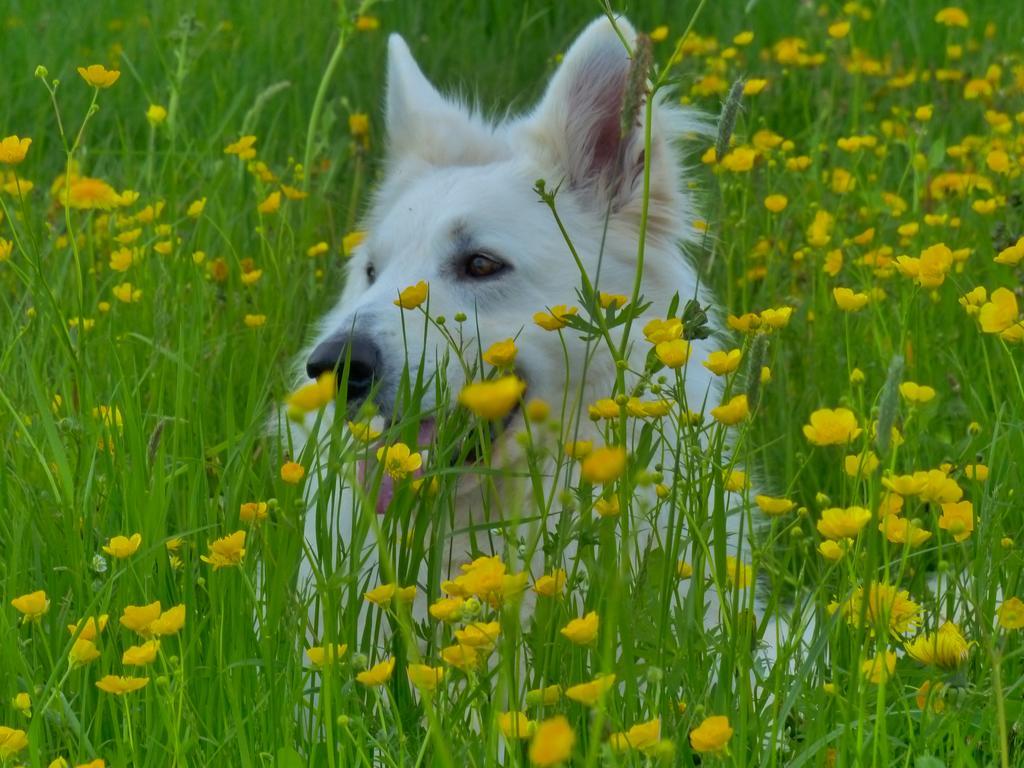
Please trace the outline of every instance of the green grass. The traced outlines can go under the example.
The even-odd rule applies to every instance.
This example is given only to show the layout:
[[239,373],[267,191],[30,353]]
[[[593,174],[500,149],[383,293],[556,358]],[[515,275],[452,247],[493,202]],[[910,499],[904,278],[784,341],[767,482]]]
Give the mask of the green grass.
[[[567,45],[601,6],[591,2],[397,0],[372,7],[381,29],[348,35],[311,130],[317,92],[340,35],[337,3],[317,2],[304,15],[274,4],[92,2],[44,9],[16,0],[5,5],[0,134],[32,137],[27,159],[12,169],[36,185],[24,198],[1,192],[0,236],[14,245],[0,275],[0,724],[26,731],[29,746],[0,765],[45,765],[62,755],[74,766],[100,757],[110,765],[526,765],[526,745],[502,749],[496,714],[519,705],[536,722],[564,713],[577,735],[573,763],[583,765],[673,764],[987,766],[1024,765],[1022,632],[999,626],[995,611],[1010,596],[1022,597],[1024,394],[1021,345],[984,332],[957,300],[974,287],[1021,289],[1021,267],[993,263],[993,257],[1024,234],[1021,182],[1024,165],[1024,11],[1002,2],[971,2],[968,30],[937,25],[938,2],[863,3],[846,38],[830,39],[826,27],[844,17],[839,4],[707,3],[693,33],[719,44],[672,67],[679,95],[716,114],[724,94],[692,91],[713,70],[725,86],[741,75],[770,81],[764,93],[745,98],[734,135],[739,145],[768,128],[794,145],[764,150],[751,172],[730,172],[693,159],[693,175],[712,233],[695,259],[729,315],[793,306],[790,324],[762,340],[736,334],[745,362],[728,380],[733,393],[748,391],[762,352],[772,375],[753,414],[733,436],[712,425],[706,451],[691,429],[673,446],[653,420],[650,451],[637,450],[615,491],[624,504],[620,519],[593,515],[594,487],[568,480],[564,493],[530,502],[564,521],[544,549],[552,566],[570,536],[582,542],[564,599],[543,600],[526,624],[484,605],[480,616],[502,622],[495,665],[469,675],[451,667],[430,706],[409,685],[404,667],[419,648],[435,666],[452,630],[400,621],[392,684],[371,690],[353,680],[360,666],[384,657],[355,622],[366,587],[349,561],[325,570],[323,640],[349,643],[341,663],[321,674],[304,660],[306,611],[292,579],[303,553],[303,489],[280,480],[281,447],[266,424],[293,384],[290,365],[318,315],[332,304],[344,279],[343,236],[356,228],[381,160],[386,34],[401,32],[431,80],[476,98],[487,112],[531,105]],[[765,614],[750,622],[748,593],[734,593],[720,627],[703,631],[697,607],[706,582],[725,588],[723,553],[700,546],[721,523],[725,442],[770,492],[796,502],[795,511],[769,520],[754,507],[747,522],[765,526],[764,543],[748,553],[768,596],[766,616],[803,603],[819,617],[808,653],[786,641],[774,672],[754,662]],[[975,529],[962,543],[939,527],[939,504],[908,496],[903,513],[934,535],[914,550],[888,542],[873,517],[838,564],[821,557],[816,522],[825,508],[861,505],[877,512],[886,477],[944,465],[974,506]],[[922,630],[954,618],[972,647],[955,670],[924,666],[905,654],[903,640],[862,620],[829,619],[827,607],[874,581],[897,585],[922,607]],[[663,500],[691,523],[686,540],[668,540],[634,573],[615,533],[637,517],[655,463],[669,462],[681,450],[691,472]],[[164,640],[144,690],[115,698],[94,686],[104,674],[127,674],[120,654],[139,639],[117,623],[124,608],[156,601],[187,607],[185,628]],[[99,61],[122,70],[119,82],[100,92],[73,156],[82,174],[140,193],[139,202],[111,213],[65,210],[49,186],[68,175],[68,153],[94,95],[74,70]],[[433,499],[402,493],[383,524],[407,542],[393,565],[406,585],[420,556],[438,557],[425,526],[452,498],[458,456],[426,467],[440,484]],[[654,45],[655,64],[664,68],[698,4],[652,0],[616,4],[642,31],[668,24],[668,40]],[[222,149],[246,132],[257,135],[258,161],[310,195],[262,217],[255,208],[273,189]],[[921,287],[884,261],[940,243],[969,251],[935,288]],[[620,686],[594,711],[566,699],[544,707],[522,701],[525,689],[586,682],[601,672],[616,672]],[[848,406],[866,431],[848,447],[813,447],[801,432],[812,410]],[[607,735],[657,717],[673,754],[613,753]],[[104,613],[111,617],[91,664],[70,666],[68,625]],[[697,758],[686,735],[709,715],[726,715],[734,730],[727,754]],[[216,571],[200,560],[210,540],[248,529],[245,564]],[[123,275],[108,267],[113,235],[138,226],[144,256]],[[572,646],[557,630],[590,609],[603,618],[596,645]],[[824,60],[811,66],[781,63],[770,52],[779,39],[798,35]],[[945,171],[981,173],[992,185],[937,197],[930,186]],[[455,450],[476,423],[458,409],[441,427],[436,457]],[[886,649],[899,655],[893,675],[880,686],[867,680],[860,665]],[[51,604],[39,621],[23,622],[10,600],[43,589]],[[840,312],[831,294],[836,285],[879,294],[859,313]],[[566,436],[533,424],[532,474]],[[137,533],[143,544],[128,560],[107,559],[100,549],[112,535]],[[843,473],[843,457],[864,449],[877,453],[881,467],[862,479]],[[936,399],[916,407],[891,391],[902,380],[934,386]],[[239,522],[240,503],[272,500],[269,520],[251,528]],[[674,597],[677,559],[690,560],[699,576],[684,601]],[[829,244],[811,245],[807,229],[819,209],[835,217]],[[963,72],[960,83],[921,78],[897,88],[891,77],[945,68]],[[942,683],[943,712],[918,707],[914,697],[923,682]],[[992,94],[965,100],[964,83],[994,66]],[[870,436],[873,420],[896,425],[905,441],[887,449]],[[341,422],[331,463],[350,467],[356,452]],[[121,220],[160,200],[166,205],[157,221],[121,227]],[[371,115],[366,148],[348,134],[349,113]],[[854,46],[891,71],[849,71]],[[618,443],[641,422],[623,417],[608,425],[606,439]],[[725,60],[719,54],[741,30],[753,30],[754,41]],[[988,153],[1001,145],[1011,160],[1008,175],[987,168]],[[846,153],[837,138],[874,135],[877,146]],[[830,182],[836,166],[849,171],[857,186],[840,195]],[[111,290],[126,280],[142,292],[136,304],[119,302]],[[144,116],[151,102],[169,108],[168,120],[152,129]],[[787,195],[788,208],[771,215],[761,201],[770,193]],[[419,585],[418,601],[440,597],[438,580]],[[845,256],[838,276],[823,269],[834,248]],[[119,409],[120,428],[93,412],[103,406]],[[808,155],[807,170],[787,170],[786,158]],[[964,467],[986,464],[988,480],[972,480]],[[897,216],[883,193],[899,194],[907,207]],[[979,214],[971,203],[997,198],[995,212]],[[934,104],[931,121],[914,120],[916,107]],[[182,538],[177,568],[164,544]],[[185,215],[197,198],[208,199],[201,217]],[[253,266],[264,273],[252,286],[240,279]],[[309,258],[305,250],[322,240],[329,252]],[[31,716],[11,701],[29,692]],[[853,240],[871,226],[877,231],[870,245]],[[249,329],[243,319],[259,314],[266,325]],[[405,423],[389,439],[411,438]]]

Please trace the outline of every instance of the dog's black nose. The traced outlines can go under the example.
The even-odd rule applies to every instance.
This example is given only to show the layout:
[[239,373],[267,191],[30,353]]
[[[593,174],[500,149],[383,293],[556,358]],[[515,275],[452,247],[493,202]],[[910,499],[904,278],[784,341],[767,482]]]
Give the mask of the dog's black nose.
[[323,373],[336,372],[340,381],[348,367],[347,384],[347,398],[350,402],[364,399],[369,393],[379,369],[380,352],[376,344],[370,338],[360,335],[351,335],[345,334],[327,340],[316,347],[307,361],[306,367],[307,375],[312,379],[318,379]]

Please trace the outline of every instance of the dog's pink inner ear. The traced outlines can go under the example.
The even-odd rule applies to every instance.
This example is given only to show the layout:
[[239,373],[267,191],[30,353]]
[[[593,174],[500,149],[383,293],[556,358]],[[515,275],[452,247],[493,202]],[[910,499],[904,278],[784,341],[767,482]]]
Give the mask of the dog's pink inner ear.
[[628,138],[622,135],[622,111],[628,72],[628,61],[621,47],[608,56],[589,62],[579,74],[577,85],[570,93],[569,112],[567,122],[569,150],[572,155],[570,165],[570,181],[575,186],[606,185],[613,182],[616,175],[621,173],[623,146]]

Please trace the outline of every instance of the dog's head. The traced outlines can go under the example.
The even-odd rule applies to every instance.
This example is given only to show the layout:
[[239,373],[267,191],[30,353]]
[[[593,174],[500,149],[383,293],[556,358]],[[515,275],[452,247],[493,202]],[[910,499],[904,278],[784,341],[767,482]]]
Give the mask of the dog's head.
[[[580,273],[553,215],[534,189],[539,178],[555,190],[558,213],[593,283],[606,292],[630,294],[634,279],[643,194],[644,140],[642,95],[630,94],[631,56],[635,35],[627,21],[602,18],[588,26],[566,54],[539,105],[528,114],[492,124],[437,91],[424,76],[401,37],[390,38],[386,122],[388,142],[386,171],[366,221],[367,237],[353,255],[346,287],[337,305],[325,318],[305,363],[309,377],[345,367],[350,404],[372,395],[380,412],[392,415],[403,369],[422,366],[427,378],[443,378],[454,393],[465,382],[467,367],[460,363],[452,340],[470,365],[495,341],[517,337],[516,371],[527,383],[529,394],[555,403],[582,383],[572,378],[582,370],[583,349],[575,349],[571,332],[564,334],[568,345],[568,383],[562,340],[533,323],[533,314],[561,304],[574,305]],[[698,125],[680,109],[659,102],[653,109],[647,251],[643,290],[648,299],[664,298],[660,313],[673,293],[691,296],[697,289],[678,252],[679,242],[691,236],[693,216],[673,141]],[[394,304],[400,292],[420,280],[429,283],[429,314],[446,318],[444,327],[426,322],[420,311],[405,311]],[[609,394],[611,362],[596,361],[587,373],[595,397]],[[639,108],[623,121],[624,106],[631,97]],[[458,312],[468,319],[455,324]]]

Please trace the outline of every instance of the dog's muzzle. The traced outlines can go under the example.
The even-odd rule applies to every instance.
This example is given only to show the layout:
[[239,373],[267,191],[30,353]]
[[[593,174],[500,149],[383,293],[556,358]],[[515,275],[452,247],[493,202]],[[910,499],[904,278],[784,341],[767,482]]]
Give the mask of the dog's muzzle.
[[317,346],[313,351],[306,363],[306,373],[312,379],[316,379],[325,373],[337,373],[340,387],[347,366],[347,402],[359,402],[368,396],[375,380],[380,374],[381,353],[376,344],[368,337],[358,334],[341,334],[330,338]]

